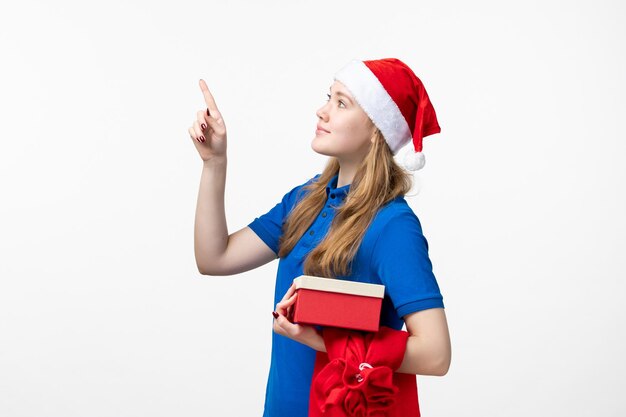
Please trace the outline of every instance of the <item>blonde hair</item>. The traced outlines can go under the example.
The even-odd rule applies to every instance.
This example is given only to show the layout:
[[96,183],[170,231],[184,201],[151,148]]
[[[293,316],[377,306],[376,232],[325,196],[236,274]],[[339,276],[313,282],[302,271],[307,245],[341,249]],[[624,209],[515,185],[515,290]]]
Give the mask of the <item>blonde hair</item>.
[[[325,238],[308,255],[303,266],[303,274],[330,278],[351,275],[351,263],[359,247],[364,234],[378,210],[387,203],[400,195],[404,196],[412,188],[412,176],[395,162],[393,155],[381,132],[376,128],[374,134],[374,140],[353,179],[343,205],[338,208]],[[279,243],[279,257],[284,257],[290,252],[313,222],[325,204],[327,197],[325,189],[330,179],[339,172],[339,161],[331,156],[319,178],[301,189],[309,192],[293,209],[286,220]]]

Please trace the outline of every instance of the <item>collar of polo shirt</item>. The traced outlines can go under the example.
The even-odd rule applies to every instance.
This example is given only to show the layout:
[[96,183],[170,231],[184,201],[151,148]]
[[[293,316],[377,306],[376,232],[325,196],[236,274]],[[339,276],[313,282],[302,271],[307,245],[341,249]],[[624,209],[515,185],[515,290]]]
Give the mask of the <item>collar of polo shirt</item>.
[[337,197],[345,198],[350,188],[350,184],[345,185],[337,189],[338,175],[337,174],[331,178],[326,186],[326,190],[327,198],[331,192]]

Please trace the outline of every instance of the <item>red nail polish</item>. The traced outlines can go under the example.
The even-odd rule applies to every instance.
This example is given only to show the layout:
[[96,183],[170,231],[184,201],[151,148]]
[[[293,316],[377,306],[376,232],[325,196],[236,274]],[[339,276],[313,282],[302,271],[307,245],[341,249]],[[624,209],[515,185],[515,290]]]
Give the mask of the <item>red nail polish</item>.
[[201,124],[202,129],[205,130],[206,129],[206,125],[205,124]]
[[200,138],[203,143],[204,143],[206,139],[205,140],[204,136],[201,136]]
[[278,313],[274,312],[272,312],[272,316],[273,315],[275,319],[278,319],[279,316]]
[[207,109],[207,115],[211,116],[210,115],[210,112],[208,108]]

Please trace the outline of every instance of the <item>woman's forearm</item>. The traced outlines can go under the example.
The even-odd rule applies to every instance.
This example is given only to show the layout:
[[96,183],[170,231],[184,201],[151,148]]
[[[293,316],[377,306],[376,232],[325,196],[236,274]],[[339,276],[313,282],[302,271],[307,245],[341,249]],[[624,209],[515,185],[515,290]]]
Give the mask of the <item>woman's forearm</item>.
[[227,159],[223,158],[213,158],[207,161],[203,161],[203,166],[196,208],[194,232],[194,246],[196,262],[199,272],[203,274],[211,274],[212,267],[226,251],[229,237],[226,220],[224,202]]
[[450,350],[427,338],[416,336],[409,336],[404,358],[400,368],[396,372],[420,375],[444,376],[447,372],[450,364]]

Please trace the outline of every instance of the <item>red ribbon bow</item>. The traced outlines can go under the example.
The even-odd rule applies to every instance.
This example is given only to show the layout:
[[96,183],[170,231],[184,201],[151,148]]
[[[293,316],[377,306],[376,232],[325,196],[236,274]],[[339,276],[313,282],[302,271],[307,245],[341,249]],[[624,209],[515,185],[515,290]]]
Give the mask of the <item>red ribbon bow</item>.
[[313,388],[316,392],[316,396],[319,400],[317,405],[322,412],[326,413],[330,407],[335,406],[342,408],[349,417],[363,417],[380,415],[394,404],[398,388],[392,383],[393,371],[387,366],[375,367],[364,367],[360,369],[353,364],[349,364],[343,359],[333,359],[318,375]]
[[311,388],[311,407],[316,413],[331,417],[347,416],[354,417],[365,417],[386,416],[388,411],[395,403],[399,389],[394,382],[394,370],[400,366],[406,348],[407,332],[382,327],[377,333],[366,333],[350,330],[330,328],[324,329],[323,335],[327,349],[329,361],[322,369],[315,373]]

